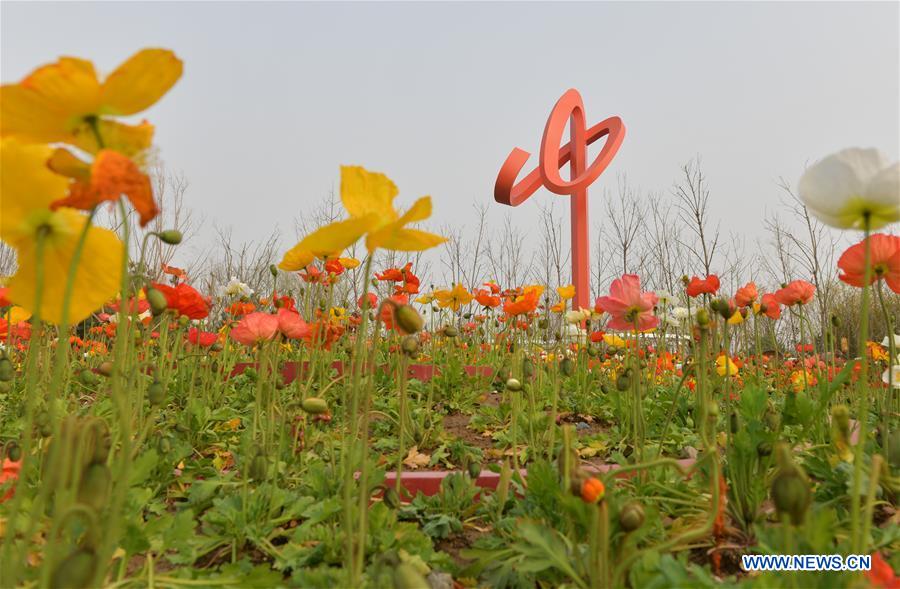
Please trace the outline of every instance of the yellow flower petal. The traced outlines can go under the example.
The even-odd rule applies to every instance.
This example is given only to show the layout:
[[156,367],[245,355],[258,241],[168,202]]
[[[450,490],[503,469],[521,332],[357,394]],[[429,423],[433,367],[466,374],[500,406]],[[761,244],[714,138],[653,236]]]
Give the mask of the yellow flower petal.
[[[68,320],[72,324],[80,322],[118,293],[121,285],[121,267],[124,250],[123,244],[111,230],[96,227],[90,227],[75,275]],[[87,220],[86,216],[70,209],[62,209],[52,214],[54,230],[45,242],[43,259],[43,292],[40,308],[41,319],[58,325],[62,320],[63,302],[66,289],[66,280],[77,243]],[[27,309],[34,309],[36,299],[38,252],[37,241],[23,240],[17,247],[19,269],[9,284],[9,299]]]
[[338,259],[342,266],[347,269],[354,269],[361,265],[361,261],[355,258],[350,258],[340,257]]
[[124,115],[131,115],[144,110],[159,100],[181,77],[184,63],[171,51],[162,49],[145,49],[138,52],[118,67],[103,83],[102,92],[103,114]]
[[334,255],[348,248],[360,238],[369,228],[374,220],[369,216],[359,218],[353,218],[343,221],[335,222],[320,228],[305,237],[286,253],[279,266],[282,270],[293,271],[300,270],[308,265],[316,257],[323,258]]
[[44,142],[66,141],[75,127],[82,123],[82,118],[97,111],[100,105],[100,86],[92,64],[88,61],[75,58],[61,58],[55,63],[40,67],[17,85],[4,85],[0,91],[0,136],[15,136],[25,141]]
[[52,172],[46,164],[53,150],[45,145],[23,144],[14,139],[4,139],[0,145],[0,237],[13,245],[27,232],[26,220],[32,211],[49,208],[50,203],[65,196],[69,182],[66,178]]
[[432,210],[432,205],[430,196],[425,196],[418,199],[407,212],[402,215],[398,220],[399,225],[405,225],[427,219],[431,216]]
[[[154,126],[145,121],[137,125],[130,125],[102,118],[98,123],[98,131],[102,139],[105,148],[117,151],[133,159],[140,165],[144,163],[140,156],[151,146],[154,134]],[[72,144],[89,153],[97,153],[101,148],[94,131],[85,123],[73,131],[74,136],[72,140]]]
[[396,251],[420,251],[429,249],[447,241],[445,237],[414,229],[405,229],[397,223],[392,223],[385,229],[369,235],[367,241],[367,247],[371,253],[378,248],[383,248]]
[[351,217],[363,217],[371,214],[376,216],[383,225],[395,220],[399,217],[391,204],[399,192],[396,186],[385,174],[370,172],[359,166],[341,166],[341,200]]

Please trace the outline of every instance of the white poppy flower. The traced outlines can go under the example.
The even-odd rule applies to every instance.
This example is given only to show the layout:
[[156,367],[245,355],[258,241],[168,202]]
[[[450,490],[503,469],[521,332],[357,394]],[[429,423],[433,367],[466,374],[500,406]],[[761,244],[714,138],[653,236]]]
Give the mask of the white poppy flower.
[[679,306],[672,309],[671,313],[673,318],[677,320],[682,321],[686,319],[690,316],[690,312],[688,308]]
[[886,384],[890,384],[892,380],[892,388],[900,388],[900,365],[893,365],[890,370],[892,370],[893,374],[892,379],[890,373],[888,369],[884,370],[882,377],[882,381]]
[[[895,349],[900,350],[900,335],[894,334],[893,339]],[[881,343],[881,346],[888,350],[890,345],[890,341],[888,336],[885,336]]]
[[875,149],[850,148],[826,157],[806,170],[800,179],[798,186],[799,195],[810,212],[825,224],[842,229],[863,228],[865,214],[869,216],[869,229],[877,229],[890,223],[900,221],[900,162],[889,166],[883,154]]
[[658,298],[658,305],[662,307],[663,306],[671,304],[675,302],[675,298],[672,294],[667,291],[663,290],[658,290],[654,292]]
[[246,284],[240,281],[236,277],[232,277],[225,287],[223,292],[227,295],[232,296],[248,297],[252,295],[254,291]]
[[584,309],[576,310],[567,311],[565,316],[566,318],[566,322],[570,324],[579,324],[591,317],[591,311]]

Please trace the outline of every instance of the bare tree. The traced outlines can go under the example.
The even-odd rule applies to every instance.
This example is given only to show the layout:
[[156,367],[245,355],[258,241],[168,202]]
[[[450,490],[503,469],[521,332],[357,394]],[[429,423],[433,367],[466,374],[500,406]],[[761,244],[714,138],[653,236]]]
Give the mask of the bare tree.
[[682,182],[674,186],[674,193],[681,220],[685,227],[690,228],[694,238],[691,242],[683,241],[682,244],[692,253],[695,260],[706,276],[711,272],[720,236],[719,223],[714,228],[710,227],[709,210],[709,200],[710,196],[705,177],[702,172],[699,157],[682,167],[683,178]]

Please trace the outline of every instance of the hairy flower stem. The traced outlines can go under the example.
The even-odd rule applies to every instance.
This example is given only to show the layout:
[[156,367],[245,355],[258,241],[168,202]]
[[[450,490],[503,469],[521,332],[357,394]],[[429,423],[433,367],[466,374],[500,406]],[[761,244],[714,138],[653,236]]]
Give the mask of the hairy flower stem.
[[890,418],[893,407],[892,401],[895,395],[894,390],[895,383],[893,366],[898,362],[894,334],[894,330],[892,318],[888,310],[884,299],[882,283],[878,281],[877,291],[881,309],[885,319],[888,344],[888,357],[887,368],[888,380],[881,409],[882,425],[882,448],[884,456],[890,456]]
[[861,355],[860,373],[857,383],[857,418],[859,425],[859,434],[857,443],[854,448],[854,464],[851,488],[851,539],[850,554],[861,554],[867,542],[862,536],[860,519],[861,507],[860,495],[862,483],[864,450],[868,434],[868,414],[869,410],[868,393],[868,359],[866,355],[866,342],[868,338],[870,285],[872,271],[871,267],[870,220],[867,213],[864,218],[864,278],[861,299],[858,351]]
[[[366,357],[365,350],[368,325],[368,298],[364,297],[355,345],[355,351],[351,371],[351,386],[345,397],[345,417],[344,422],[351,429],[343,442],[343,486],[342,490],[343,510],[343,529],[345,536],[345,553],[344,558],[345,568],[350,577],[349,582],[351,586],[361,586],[362,570],[357,570],[356,550],[364,551],[364,545],[358,547],[353,532],[356,520],[353,503],[355,460],[358,445],[360,392],[361,376]],[[373,260],[371,253],[366,260],[361,285],[363,291],[369,282]]]

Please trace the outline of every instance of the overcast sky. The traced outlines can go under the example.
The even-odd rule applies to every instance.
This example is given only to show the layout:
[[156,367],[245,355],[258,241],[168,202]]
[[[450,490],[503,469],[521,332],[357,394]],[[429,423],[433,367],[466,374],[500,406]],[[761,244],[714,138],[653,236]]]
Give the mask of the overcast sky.
[[[779,205],[778,177],[795,183],[807,163],[847,146],[878,147],[894,161],[898,158],[900,72],[899,3],[365,3],[3,3],[2,10],[2,81],[16,82],[36,66],[68,54],[91,59],[104,74],[141,47],[171,47],[186,62],[183,78],[162,101],[144,114],[157,126],[156,140],[167,166],[182,171],[189,181],[188,201],[206,220],[199,240],[211,239],[213,226],[232,227],[239,241],[267,236],[275,225],[293,239],[293,218],[301,215],[337,185],[340,164],[357,164],[386,173],[398,183],[402,207],[424,193],[433,195],[437,223],[471,224],[471,202],[490,202],[497,171],[511,148],[518,146],[536,153],[544,123],[555,101],[570,86],[582,91],[590,124],[614,114],[623,118],[628,133],[616,159],[598,182],[592,200],[594,214],[600,214],[601,186],[614,186],[619,173],[644,192],[668,192],[684,163],[699,153],[711,187],[713,214],[723,219],[723,228],[757,236],[764,216]],[[543,190],[513,213],[515,222],[527,227],[535,222],[538,203],[556,197]],[[499,220],[508,209],[492,203],[492,217]]]

